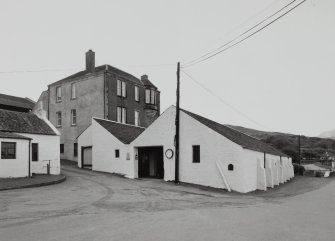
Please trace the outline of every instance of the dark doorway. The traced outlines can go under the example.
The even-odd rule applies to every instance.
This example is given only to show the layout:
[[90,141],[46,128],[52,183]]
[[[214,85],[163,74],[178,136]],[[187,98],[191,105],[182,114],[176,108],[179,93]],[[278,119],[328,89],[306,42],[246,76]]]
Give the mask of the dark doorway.
[[138,173],[140,178],[146,177],[147,178],[156,178],[163,179],[164,177],[164,173],[163,152],[163,147],[142,147],[138,148],[138,169],[139,173]]

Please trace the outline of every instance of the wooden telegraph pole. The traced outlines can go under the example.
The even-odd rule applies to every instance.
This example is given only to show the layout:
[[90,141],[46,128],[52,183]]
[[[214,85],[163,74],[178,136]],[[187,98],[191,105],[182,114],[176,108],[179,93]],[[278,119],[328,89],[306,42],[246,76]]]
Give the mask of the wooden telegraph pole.
[[180,120],[180,64],[178,61],[177,66],[177,81],[176,100],[176,115],[175,124],[176,128],[175,139],[175,183],[178,184],[179,182],[179,144]]
[[298,145],[299,151],[298,149],[299,157],[299,165],[301,165],[301,135],[299,135],[298,138]]

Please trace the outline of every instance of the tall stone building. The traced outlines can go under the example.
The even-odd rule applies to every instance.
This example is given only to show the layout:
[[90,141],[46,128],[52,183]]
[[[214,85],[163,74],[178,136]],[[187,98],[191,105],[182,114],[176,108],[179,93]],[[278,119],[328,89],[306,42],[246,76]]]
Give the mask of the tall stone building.
[[76,161],[78,153],[77,140],[78,135],[90,125],[92,117],[104,118],[122,123],[145,127],[149,126],[160,114],[160,93],[156,86],[149,80],[147,75],[144,75],[139,79],[130,74],[109,65],[95,66],[95,53],[90,49],[86,54],[86,69],[53,83],[48,86],[48,90],[43,92],[33,110],[41,115],[46,114],[51,123],[58,129],[61,134],[60,145],[61,158]]

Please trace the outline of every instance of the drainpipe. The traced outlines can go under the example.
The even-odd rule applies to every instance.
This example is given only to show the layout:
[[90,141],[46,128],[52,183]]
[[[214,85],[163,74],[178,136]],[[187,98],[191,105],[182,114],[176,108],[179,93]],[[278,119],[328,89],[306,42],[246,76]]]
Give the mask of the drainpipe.
[[28,165],[28,177],[32,176],[30,175],[31,169],[31,140],[29,140],[28,155],[28,162],[29,160]]

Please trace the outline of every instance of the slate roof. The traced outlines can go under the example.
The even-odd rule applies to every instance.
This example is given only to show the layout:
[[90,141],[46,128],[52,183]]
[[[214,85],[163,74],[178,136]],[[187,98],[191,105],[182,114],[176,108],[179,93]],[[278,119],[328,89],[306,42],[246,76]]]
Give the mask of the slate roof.
[[215,131],[228,139],[246,149],[275,155],[289,157],[289,156],[280,151],[266,143],[260,140],[245,134],[225,125],[218,123],[198,115],[188,111],[184,110],[181,110],[204,125]]
[[13,111],[3,110],[0,109],[0,131],[7,132],[27,133],[32,134],[57,135],[56,134],[48,124],[34,114],[29,113],[17,112]]
[[23,136],[23,135],[16,134],[8,132],[4,132],[0,131],[0,138],[17,139],[24,139],[31,140],[31,138]]
[[[95,73],[97,73],[105,71],[111,72],[117,75],[125,78],[139,85],[144,85],[146,84],[156,87],[149,81],[145,83],[139,79],[132,75],[124,71],[114,67],[110,65],[100,65],[102,66],[95,67]],[[75,77],[76,78],[82,77],[88,74],[90,74],[90,72],[84,70],[76,73],[58,81],[51,84],[48,86],[56,85],[72,81]]]
[[138,127],[126,124],[118,123],[113,121],[100,119],[94,118],[95,122],[96,121],[109,132],[122,142],[125,144],[129,144],[130,143],[140,135],[140,134],[146,129],[142,127]]
[[35,102],[27,98],[18,97],[9,95],[1,94],[0,95],[0,104],[3,105],[18,107],[28,109],[33,109]]

